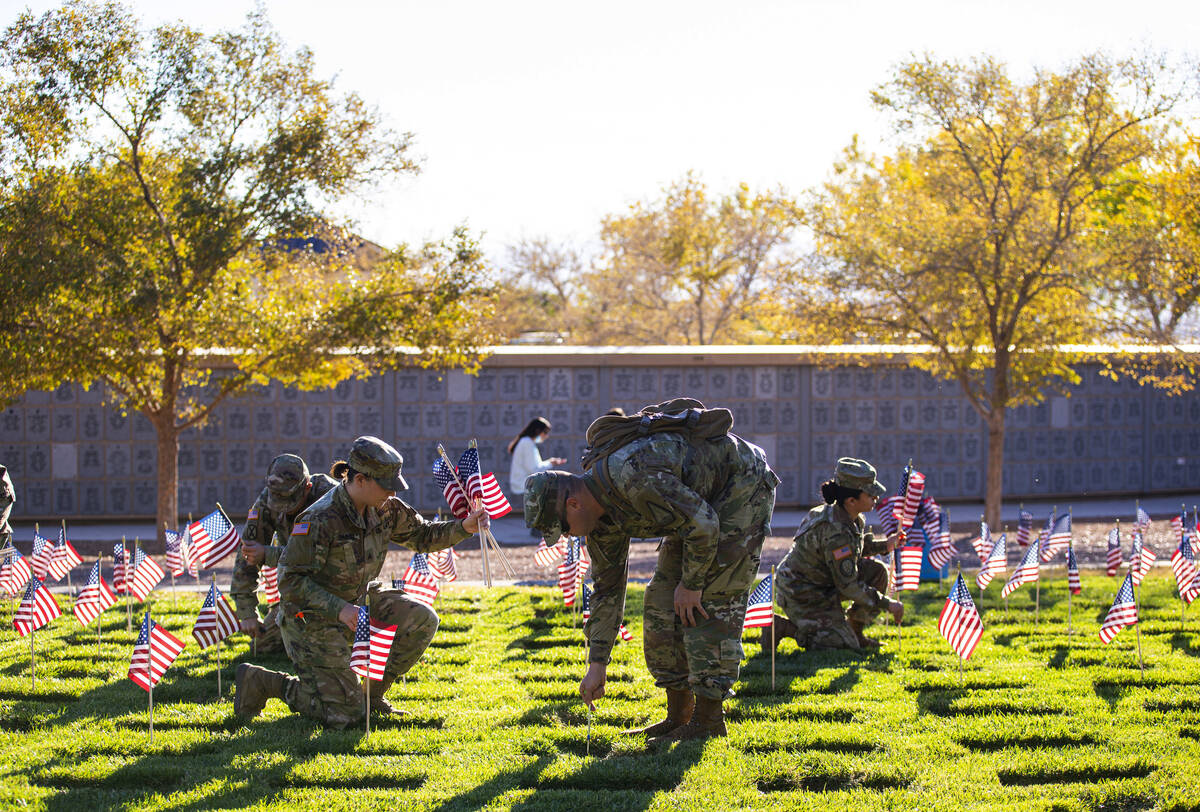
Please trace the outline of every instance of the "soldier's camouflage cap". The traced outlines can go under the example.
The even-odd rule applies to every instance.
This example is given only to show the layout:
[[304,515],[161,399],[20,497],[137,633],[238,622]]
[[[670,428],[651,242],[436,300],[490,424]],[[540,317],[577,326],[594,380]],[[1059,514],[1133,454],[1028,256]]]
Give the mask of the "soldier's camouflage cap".
[[379,438],[371,436],[362,436],[355,440],[347,460],[348,464],[353,470],[372,478],[387,491],[403,491],[409,488],[401,473],[404,458],[394,447]]
[[882,496],[886,491],[886,487],[877,481],[875,468],[863,460],[846,457],[838,459],[835,474],[835,482],[842,486],[862,491],[876,497]]
[[310,474],[305,461],[297,455],[286,453],[278,456],[271,463],[266,481],[268,508],[274,511],[285,511],[296,506],[306,489]]
[[551,470],[532,474],[525,480],[524,507],[525,524],[541,533],[547,545],[554,545],[567,530],[565,518],[565,503],[570,490],[571,473],[565,471]]

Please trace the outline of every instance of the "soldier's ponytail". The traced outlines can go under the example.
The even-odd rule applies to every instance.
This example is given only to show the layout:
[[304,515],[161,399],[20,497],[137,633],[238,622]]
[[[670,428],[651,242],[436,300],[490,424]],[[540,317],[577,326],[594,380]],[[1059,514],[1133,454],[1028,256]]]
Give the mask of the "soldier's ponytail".
[[348,462],[339,459],[332,464],[329,472],[330,476],[336,480],[352,481],[359,472],[351,468]]
[[863,491],[859,489],[848,488],[837,483],[834,479],[830,479],[821,484],[820,489],[823,500],[826,504],[837,504],[844,507],[844,500],[858,497]]

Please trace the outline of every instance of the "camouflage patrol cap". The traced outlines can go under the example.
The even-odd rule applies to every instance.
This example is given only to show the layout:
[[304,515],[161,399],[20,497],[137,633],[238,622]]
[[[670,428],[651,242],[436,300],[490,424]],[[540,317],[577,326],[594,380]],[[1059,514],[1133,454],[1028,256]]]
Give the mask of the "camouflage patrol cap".
[[266,480],[267,494],[267,506],[271,511],[284,512],[295,507],[306,490],[310,474],[305,461],[297,455],[286,453],[278,456],[271,462]]
[[862,491],[879,498],[886,492],[886,487],[877,481],[875,468],[865,461],[852,458],[844,457],[837,460],[835,475],[835,482],[844,487]]
[[355,440],[347,461],[353,470],[372,478],[387,491],[398,491],[407,490],[408,486],[401,473],[404,458],[393,446],[376,437],[363,435]]
[[526,525],[540,532],[547,545],[554,545],[567,531],[565,516],[565,505],[570,489],[571,474],[565,471],[549,470],[530,475],[525,482],[524,505],[524,514]]

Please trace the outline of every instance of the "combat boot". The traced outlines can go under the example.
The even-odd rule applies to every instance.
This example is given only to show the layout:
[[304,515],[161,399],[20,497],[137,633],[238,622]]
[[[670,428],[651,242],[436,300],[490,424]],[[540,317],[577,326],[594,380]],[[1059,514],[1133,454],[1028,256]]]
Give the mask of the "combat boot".
[[861,621],[849,620],[847,622],[854,634],[861,648],[865,650],[878,650],[880,647],[880,642],[872,638],[866,637],[863,633],[865,626]]
[[649,737],[665,734],[685,724],[691,719],[696,701],[692,691],[684,689],[666,689],[667,701],[667,715],[663,721],[640,728],[623,730],[622,735],[638,735],[643,734]]
[[259,715],[270,698],[284,699],[283,692],[287,677],[284,674],[246,663],[240,663],[235,671],[235,687],[234,710],[235,714],[249,718]]
[[774,615],[773,622],[773,627],[769,626],[763,628],[760,642],[763,652],[769,650],[772,646],[777,650],[783,638],[790,637],[797,640],[798,628],[788,618],[778,615]]
[[648,740],[647,744],[653,746],[674,741],[697,740],[727,736],[727,730],[724,719],[723,700],[709,698],[696,695],[694,712],[688,723],[660,736]]
[[403,716],[409,713],[397,707],[385,698],[385,694],[397,678],[386,674],[382,680],[370,682],[369,691],[371,712],[374,714]]

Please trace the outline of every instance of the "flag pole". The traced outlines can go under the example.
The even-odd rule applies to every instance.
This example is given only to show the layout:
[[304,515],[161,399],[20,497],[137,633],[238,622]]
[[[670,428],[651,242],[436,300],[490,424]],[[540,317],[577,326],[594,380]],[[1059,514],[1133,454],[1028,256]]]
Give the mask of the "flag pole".
[[[221,640],[219,637],[216,644],[216,670],[218,694],[217,699],[218,703],[222,701],[221,675]],[[215,589],[215,572],[211,574],[211,586]],[[216,594],[214,590],[214,620],[216,617]]]
[[[191,512],[187,513],[188,529],[187,533],[188,537],[189,557],[189,570],[190,568],[190,559],[191,537],[191,526],[193,522],[193,516]],[[199,579],[199,565],[197,564],[194,577],[196,581],[196,585],[198,588],[200,584]]]
[[776,587],[775,576],[775,565],[771,566],[771,619],[770,623],[771,627],[771,690],[773,695],[776,690],[776,632],[774,620],[775,604],[775,591]]
[[[173,602],[173,610],[177,610],[177,600],[175,580],[175,575],[172,567],[168,563],[168,567],[171,571],[172,596]],[[182,535],[179,539],[180,549],[180,560],[182,560]],[[168,527],[165,521],[163,525],[164,531],[164,540],[165,538]]]
[[[490,528],[490,520],[486,527],[487,536],[504,569],[509,577],[515,577],[516,573],[507,557]],[[475,448],[478,453],[478,444],[476,439],[472,438],[469,443],[469,448]],[[480,478],[482,482],[482,471],[480,467]]]
[[[458,474],[456,466],[451,462],[442,444],[438,443],[436,449],[448,471],[462,492],[464,497],[469,500],[469,496],[465,486]],[[479,533],[484,581],[489,589],[492,585],[491,570],[485,534],[481,526]]]
[[[371,711],[370,702],[370,669],[371,665],[370,638],[372,630],[368,628],[368,652],[365,678],[363,680],[363,687],[364,691],[366,712],[365,719],[365,734],[368,738],[370,734],[370,715]],[[365,597],[365,604],[368,615],[368,626],[369,628],[371,620],[370,611],[370,593],[368,591]]]
[[[64,549],[67,543],[66,528],[65,518],[61,522],[62,533],[62,537],[64,544]],[[66,573],[69,592],[74,590],[71,577],[71,571],[69,568]]]
[[123,588],[126,596],[127,618],[127,632],[132,632],[131,607],[131,593],[129,589],[129,555],[126,546],[126,538],[123,534],[122,539],[122,556]]
[[[979,586],[980,593],[979,598],[981,606],[982,602],[984,593],[984,586]],[[982,535],[982,527],[985,517],[981,512],[980,517],[981,537]],[[986,564],[986,559],[981,558],[981,563],[980,561],[981,570]],[[977,580],[977,586],[978,584],[978,578]]]
[[150,612],[148,607],[146,616],[147,620],[146,624],[148,637],[147,642],[147,662],[146,666],[147,676],[149,703],[149,736],[150,744],[153,744],[154,721],[153,708],[153,687],[152,660],[153,632],[153,622],[150,616]]
[[[33,626],[33,619],[31,615],[29,636],[30,642],[31,666],[31,690],[36,690],[36,674],[35,651],[34,637],[36,630]],[[36,605],[36,595],[33,599]]]
[[[1068,606],[1067,631],[1068,643],[1068,649],[1070,651],[1072,630],[1072,591],[1070,587],[1070,575],[1068,571],[1068,594],[1067,598]],[[1069,560],[1073,553],[1073,505],[1067,510],[1072,528],[1072,536],[1068,540],[1068,554]]]

